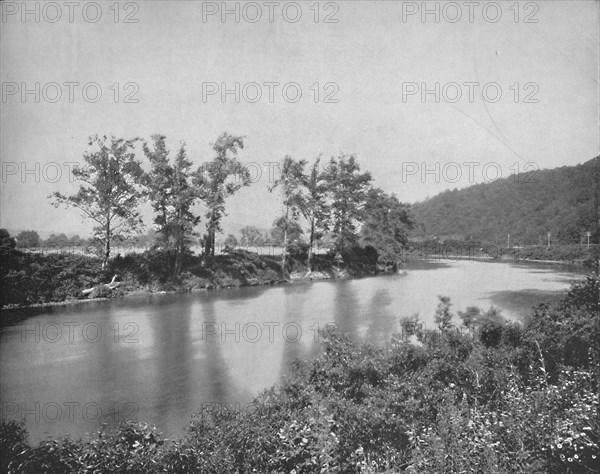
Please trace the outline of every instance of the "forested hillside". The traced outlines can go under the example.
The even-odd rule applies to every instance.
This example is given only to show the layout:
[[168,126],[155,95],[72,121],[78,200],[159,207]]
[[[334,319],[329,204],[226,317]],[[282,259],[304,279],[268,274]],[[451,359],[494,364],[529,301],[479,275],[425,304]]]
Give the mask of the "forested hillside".
[[586,231],[592,231],[590,242],[598,242],[598,209],[595,194],[599,192],[598,157],[580,165],[567,166],[549,170],[541,170],[527,175],[513,176],[490,183],[474,185],[466,189],[447,191],[425,201],[414,204],[412,210],[419,225],[415,234],[420,237],[430,237],[481,240],[491,242],[506,242],[509,233],[512,243],[525,245],[546,242],[547,234],[551,232],[551,242],[565,244],[587,242]]

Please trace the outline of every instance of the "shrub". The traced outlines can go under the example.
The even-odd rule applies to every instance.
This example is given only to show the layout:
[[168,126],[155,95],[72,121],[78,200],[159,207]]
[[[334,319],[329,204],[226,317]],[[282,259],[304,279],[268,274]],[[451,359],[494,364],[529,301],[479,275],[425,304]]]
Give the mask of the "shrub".
[[378,259],[378,252],[373,246],[368,245],[364,247],[356,246],[343,250],[341,254],[344,263],[352,273],[360,274],[366,272],[374,273],[376,271]]

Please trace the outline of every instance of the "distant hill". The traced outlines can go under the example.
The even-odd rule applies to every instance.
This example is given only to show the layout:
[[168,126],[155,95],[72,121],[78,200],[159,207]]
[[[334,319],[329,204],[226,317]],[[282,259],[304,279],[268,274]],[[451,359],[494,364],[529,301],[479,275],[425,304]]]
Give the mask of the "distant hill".
[[414,204],[412,208],[417,221],[420,225],[416,232],[416,237],[429,237],[436,236],[441,239],[470,239],[501,243],[507,241],[507,234],[511,235],[511,244],[537,244],[541,238],[544,243],[547,233],[551,232],[551,242],[564,244],[579,243],[587,230],[592,232],[591,242],[599,243],[597,195],[600,185],[598,166],[600,156],[583,164],[538,171],[529,178],[538,182],[518,182],[512,177],[485,184],[479,184],[460,190],[446,191],[434,197]]

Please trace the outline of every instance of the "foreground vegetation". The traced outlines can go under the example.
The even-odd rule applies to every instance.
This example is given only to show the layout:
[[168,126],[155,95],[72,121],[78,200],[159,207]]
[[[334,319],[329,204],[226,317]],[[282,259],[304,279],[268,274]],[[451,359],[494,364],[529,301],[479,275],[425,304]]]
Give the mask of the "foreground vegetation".
[[99,432],[88,440],[57,439],[44,441],[35,447],[29,446],[23,426],[13,422],[3,422],[0,431],[2,470],[10,472],[81,472],[199,472],[222,473],[263,472],[291,473],[319,472],[504,473],[597,473],[600,450],[598,407],[600,291],[600,280],[595,276],[573,286],[557,305],[540,305],[522,325],[504,321],[494,308],[484,313],[474,307],[459,315],[463,326],[455,325],[449,299],[442,296],[435,316],[437,331],[424,331],[416,317],[402,321],[403,335],[396,335],[385,347],[358,344],[339,334],[324,334],[323,352],[317,359],[298,363],[292,375],[284,384],[266,391],[241,412],[224,406],[195,414],[185,439],[165,441],[155,429],[142,424],[125,424],[116,432]]

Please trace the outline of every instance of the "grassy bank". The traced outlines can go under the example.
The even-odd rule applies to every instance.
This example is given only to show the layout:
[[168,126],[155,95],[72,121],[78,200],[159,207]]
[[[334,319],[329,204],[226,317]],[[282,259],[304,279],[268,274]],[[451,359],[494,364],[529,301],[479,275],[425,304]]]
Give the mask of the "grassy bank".
[[300,362],[286,382],[263,393],[241,411],[223,405],[194,414],[186,438],[165,441],[155,429],[141,424],[124,424],[118,432],[100,432],[86,440],[59,439],[45,441],[34,447],[28,445],[24,429],[16,423],[2,422],[0,436],[4,472],[103,472],[314,473],[325,472],[366,473],[385,472],[444,473],[476,472],[581,473],[597,472],[599,454],[598,387],[600,295],[600,282],[596,276],[575,285],[557,305],[540,305],[522,325],[504,321],[496,311],[462,313],[463,331],[451,324],[447,303],[441,300],[436,316],[442,316],[441,330],[425,332],[415,320],[402,321],[409,338],[394,336],[386,346],[361,345],[339,334],[324,334],[323,352],[315,360]]
[[[216,257],[207,266],[198,255],[186,254],[182,273],[173,276],[172,265],[173,257],[167,252],[156,250],[117,256],[110,260],[109,265],[103,270],[99,259],[91,256],[60,253],[44,255],[13,250],[3,253],[0,280],[1,307],[23,307],[98,298],[113,298],[132,293],[181,292],[247,286],[276,284],[288,281],[290,274],[296,278],[331,278],[372,275],[383,269],[377,267],[377,254],[362,248],[356,248],[346,254],[343,260],[336,259],[334,254],[314,255],[312,274],[308,275],[306,250],[293,248],[289,255],[285,276],[281,267],[281,256],[262,255],[244,250],[232,250]],[[111,280],[114,275],[118,275],[119,287],[111,290],[101,287]],[[82,290],[94,288],[89,294],[83,294]]]

